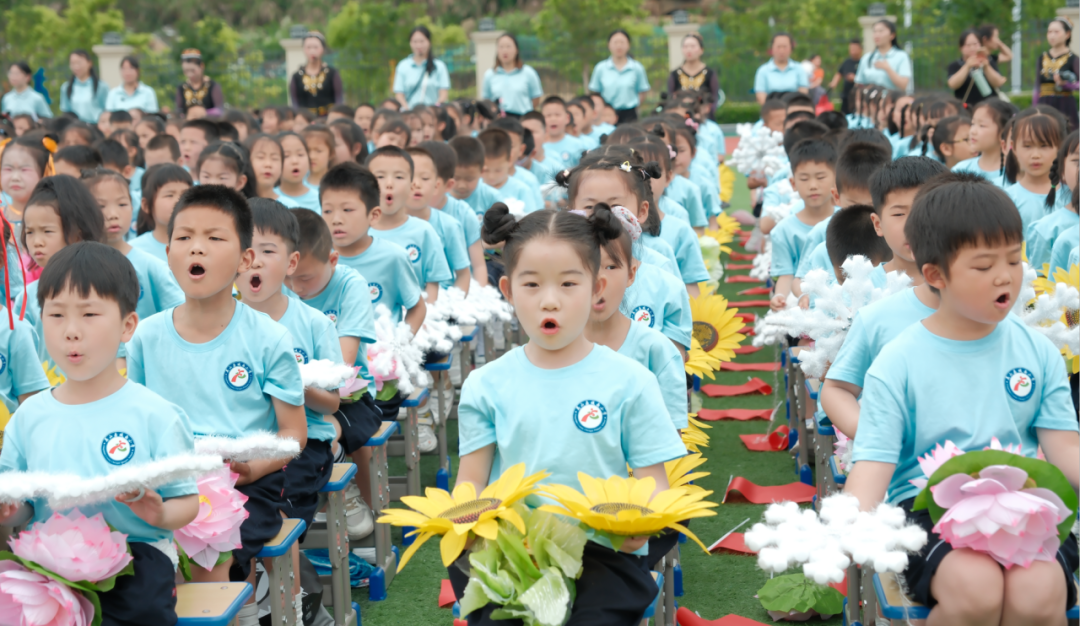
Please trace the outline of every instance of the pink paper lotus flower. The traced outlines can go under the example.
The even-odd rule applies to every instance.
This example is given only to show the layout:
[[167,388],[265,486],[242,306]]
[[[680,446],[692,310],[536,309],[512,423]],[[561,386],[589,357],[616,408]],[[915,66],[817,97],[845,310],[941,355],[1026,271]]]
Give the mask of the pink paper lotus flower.
[[834,453],[838,458],[838,465],[840,470],[845,472],[849,471],[852,463],[852,455],[853,451],[852,440],[845,435],[838,429],[834,429],[836,440],[834,443]]
[[1003,447],[999,439],[995,437],[992,437],[990,446],[983,449],[986,450],[995,450],[1009,452],[1015,454],[1022,454],[1022,444],[1011,444]]
[[239,476],[225,467],[203,477],[197,483],[199,494],[199,513],[193,522],[173,533],[175,540],[189,557],[204,569],[213,570],[220,554],[241,547],[240,526],[250,513],[243,507],[249,498],[235,489],[235,483]]
[[910,479],[909,482],[921,490],[927,486],[928,480],[938,468],[951,458],[963,454],[963,450],[959,449],[953,442],[947,440],[944,445],[937,444],[935,448],[922,457],[918,458],[919,465],[924,474],[923,478]]
[[347,398],[364,389],[367,387],[367,382],[361,377],[359,375],[360,368],[354,366],[355,376],[338,389],[340,398]]
[[0,626],[90,626],[94,616],[94,605],[85,597],[63,584],[53,579],[29,570],[15,561],[0,561]]
[[101,513],[87,519],[78,509],[73,509],[65,516],[57,512],[46,521],[37,524],[9,542],[13,553],[23,559],[34,563],[72,582],[90,581],[97,582],[115,576],[133,560],[127,551],[126,534],[110,530]]
[[950,476],[932,488],[934,502],[947,510],[933,529],[955,549],[968,548],[988,554],[1007,569],[1018,564],[1028,568],[1034,560],[1053,562],[1060,543],[1057,525],[1070,514],[1062,500],[1050,490],[1041,488],[1023,488],[1029,476],[1022,468],[996,464],[981,469],[978,479],[963,473]]

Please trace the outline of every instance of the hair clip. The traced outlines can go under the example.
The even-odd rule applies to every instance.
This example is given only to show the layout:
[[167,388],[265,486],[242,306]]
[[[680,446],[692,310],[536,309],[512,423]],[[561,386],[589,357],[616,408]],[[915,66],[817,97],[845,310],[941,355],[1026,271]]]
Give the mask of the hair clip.
[[699,128],[699,124],[692,117],[688,116],[685,119],[685,125],[691,128],[696,132],[697,132]]
[[668,145],[669,154],[669,158],[674,159],[677,157],[677,153],[675,149],[672,146]]
[[620,205],[611,206],[611,211],[619,220],[634,242],[638,241],[642,233],[642,229],[638,220],[634,214],[626,208]]
[[56,141],[49,137],[44,137],[42,140],[42,144],[48,152],[53,153],[57,151],[58,147]]
[[568,169],[564,169],[562,173],[564,177],[564,178],[568,178],[570,175],[570,170]]
[[620,169],[628,173],[632,171],[632,167],[629,161],[625,161],[620,165]]

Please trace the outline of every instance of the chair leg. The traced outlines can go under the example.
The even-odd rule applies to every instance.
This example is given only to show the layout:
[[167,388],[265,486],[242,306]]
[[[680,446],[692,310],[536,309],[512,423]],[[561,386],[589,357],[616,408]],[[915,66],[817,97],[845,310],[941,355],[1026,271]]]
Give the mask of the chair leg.
[[406,479],[406,494],[414,496],[421,496],[421,488],[418,441],[418,407],[407,407],[407,420],[403,428],[405,447]]
[[676,614],[675,601],[675,591],[674,586],[675,582],[674,567],[678,548],[677,545],[664,557],[664,563],[663,616],[663,622],[664,626],[675,626],[675,618]]
[[351,606],[351,591],[349,561],[349,544],[344,505],[343,491],[330,493],[327,514],[328,552],[332,566],[331,589],[335,622],[336,626],[346,626]]
[[[372,446],[372,451],[369,470],[371,484],[372,502],[376,514],[389,507],[390,503],[390,489],[388,471],[386,446]],[[396,559],[391,549],[390,526],[385,524],[375,524],[375,537],[377,566],[385,569],[385,582],[388,587],[396,573],[397,566]]]
[[296,626],[296,618],[292,592],[294,576],[292,569],[291,551],[271,559],[272,569],[269,573],[269,598],[271,606],[271,615],[274,624],[280,624],[284,626]]

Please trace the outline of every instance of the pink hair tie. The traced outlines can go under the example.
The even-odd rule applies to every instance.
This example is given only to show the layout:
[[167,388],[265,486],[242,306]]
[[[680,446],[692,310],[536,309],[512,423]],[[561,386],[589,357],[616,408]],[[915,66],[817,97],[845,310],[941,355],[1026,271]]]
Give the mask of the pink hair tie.
[[696,132],[699,128],[699,124],[691,117],[687,117],[685,120],[685,125],[691,128]]
[[669,157],[674,160],[677,156],[677,152],[672,146],[668,145],[669,151]]
[[636,216],[628,208],[618,205],[611,207],[612,213],[619,219],[623,226],[627,231],[634,242],[638,241],[642,233],[642,229]]

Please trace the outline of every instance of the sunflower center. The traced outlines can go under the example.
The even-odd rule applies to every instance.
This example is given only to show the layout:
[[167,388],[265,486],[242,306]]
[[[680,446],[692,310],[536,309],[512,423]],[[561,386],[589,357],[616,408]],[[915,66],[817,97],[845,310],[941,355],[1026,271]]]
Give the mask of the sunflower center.
[[714,326],[706,322],[698,321],[693,321],[692,337],[697,340],[705,352],[708,352],[715,348],[718,343],[719,338],[719,334]]
[[450,520],[453,524],[465,524],[477,522],[482,514],[496,509],[502,504],[502,500],[491,498],[481,498],[463,503],[450,508],[441,513],[439,517]]
[[1069,329],[1076,328],[1080,323],[1080,310],[1074,309],[1067,309],[1065,312],[1066,323]]
[[616,516],[619,512],[633,510],[640,512],[642,516],[653,514],[652,510],[639,505],[627,503],[616,503],[603,503],[593,506],[589,511],[603,515],[607,515]]

